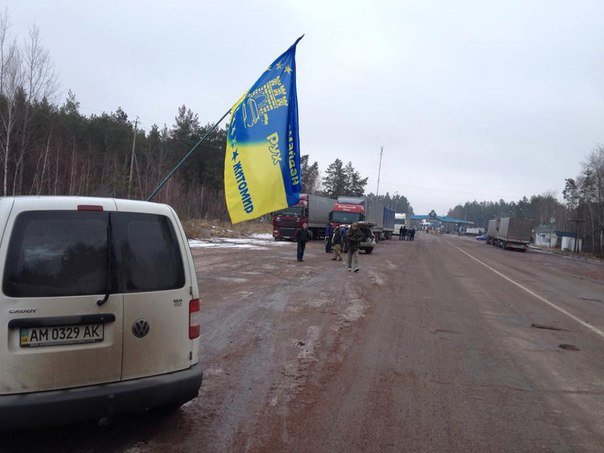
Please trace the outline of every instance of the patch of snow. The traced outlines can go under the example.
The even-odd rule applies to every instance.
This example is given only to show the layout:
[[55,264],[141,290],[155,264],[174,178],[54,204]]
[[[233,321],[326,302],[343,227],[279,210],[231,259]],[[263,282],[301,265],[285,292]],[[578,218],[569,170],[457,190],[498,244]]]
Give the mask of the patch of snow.
[[274,240],[272,234],[268,233],[258,233],[250,235],[250,238],[265,240]]
[[193,239],[189,240],[189,246],[192,248],[251,248],[258,250],[268,250],[267,246],[276,246],[287,245],[287,243],[274,241],[270,234],[264,234],[260,235],[254,235],[244,238],[221,238],[199,239]]
[[356,321],[363,317],[365,312],[366,307],[362,299],[355,299],[350,301],[350,304],[346,307],[342,316],[346,320],[352,322]]

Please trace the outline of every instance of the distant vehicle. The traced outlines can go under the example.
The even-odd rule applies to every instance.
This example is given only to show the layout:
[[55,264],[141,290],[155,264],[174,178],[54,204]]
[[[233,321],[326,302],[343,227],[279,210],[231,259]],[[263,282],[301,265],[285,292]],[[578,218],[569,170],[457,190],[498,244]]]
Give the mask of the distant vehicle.
[[487,234],[483,234],[483,235],[476,236],[475,239],[480,240],[484,240],[485,242],[488,238],[488,235]]
[[395,213],[395,220],[393,234],[397,236],[400,234],[400,230],[406,223],[406,213]]
[[355,222],[363,221],[365,217],[365,209],[363,205],[359,204],[346,203],[334,202],[329,219],[333,222],[335,226],[345,225],[348,226]]
[[331,198],[308,194],[301,194],[299,202],[295,205],[273,213],[272,224],[273,222],[273,236],[275,240],[293,239],[297,230],[301,228],[303,223],[307,223],[312,239],[317,239],[325,236],[325,229],[327,224],[330,220],[330,214],[335,200]]
[[498,246],[502,248],[515,249],[525,252],[527,250],[532,238],[532,221],[528,219],[522,219],[506,217],[507,218],[489,220],[487,232],[487,236],[486,243]]
[[333,206],[330,216],[330,220],[337,224],[350,224],[356,221],[366,221],[373,224],[372,230],[375,236],[376,240],[390,239],[394,231],[395,213],[393,210],[387,208],[382,204],[376,200],[372,200],[364,197],[351,197],[341,196]]
[[475,236],[484,234],[484,230],[483,228],[475,227],[466,227],[465,230],[464,234],[469,235],[473,235]]
[[358,225],[363,234],[364,238],[359,247],[359,249],[364,251],[367,254],[371,254],[376,245],[376,242],[374,234],[372,230],[372,223],[363,221],[359,221]]

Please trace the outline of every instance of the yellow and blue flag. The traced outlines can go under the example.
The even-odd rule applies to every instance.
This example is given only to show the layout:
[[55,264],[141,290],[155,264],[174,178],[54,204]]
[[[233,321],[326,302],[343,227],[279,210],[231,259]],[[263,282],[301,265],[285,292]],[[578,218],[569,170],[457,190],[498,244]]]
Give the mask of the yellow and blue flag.
[[259,217],[265,214],[279,210],[298,203],[301,188],[300,158],[298,128],[298,113],[296,87],[295,50],[300,37],[290,48],[274,61],[256,82],[237,102],[231,109],[232,114],[227,134],[224,176],[226,203],[233,224]]

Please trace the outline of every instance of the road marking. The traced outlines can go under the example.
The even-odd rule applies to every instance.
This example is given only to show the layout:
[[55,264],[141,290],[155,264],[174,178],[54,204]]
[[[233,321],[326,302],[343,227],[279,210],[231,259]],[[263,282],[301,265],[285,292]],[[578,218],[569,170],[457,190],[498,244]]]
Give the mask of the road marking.
[[541,296],[505,275],[462,249],[447,241],[445,242],[455,248],[493,272],[531,295],[541,301],[565,315],[592,331],[603,338],[604,338],[604,331],[597,328],[584,321]]

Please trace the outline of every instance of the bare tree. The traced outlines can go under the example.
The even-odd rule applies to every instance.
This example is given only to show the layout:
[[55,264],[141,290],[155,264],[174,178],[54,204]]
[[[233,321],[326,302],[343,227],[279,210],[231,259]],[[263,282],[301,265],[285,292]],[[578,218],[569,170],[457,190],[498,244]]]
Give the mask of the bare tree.
[[34,25],[30,28],[28,39],[24,45],[21,60],[25,98],[24,110],[22,114],[21,137],[13,179],[13,194],[22,193],[23,167],[23,161],[30,143],[31,135],[30,124],[32,117],[32,107],[34,102],[38,102],[44,99],[49,100],[55,93],[57,89],[56,77],[48,51],[41,45],[39,29]]
[[11,147],[12,133],[16,124],[17,96],[22,81],[21,60],[19,50],[15,41],[11,39],[9,32],[10,27],[7,9],[4,14],[0,15],[0,94],[2,102],[0,106],[0,118],[3,131],[2,143],[0,144],[3,161],[3,193],[6,197],[8,188],[8,180],[9,160],[11,157]]
[[592,249],[594,253],[601,255],[604,254],[604,146],[598,146],[589,154],[586,160],[582,163],[584,179],[582,183],[584,194],[584,201],[586,205],[588,214],[588,221],[590,228]]

